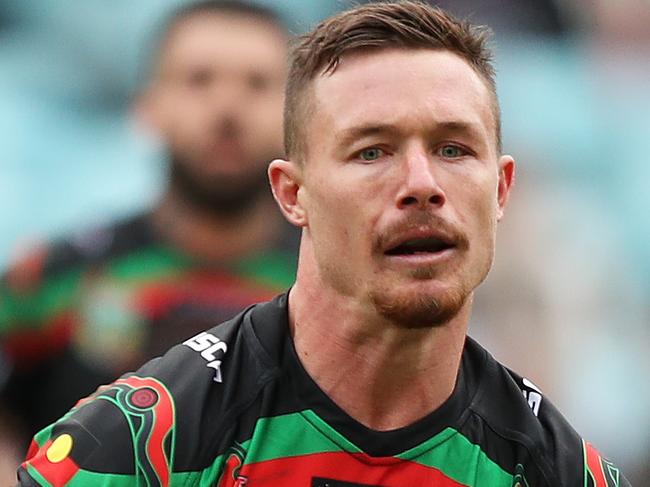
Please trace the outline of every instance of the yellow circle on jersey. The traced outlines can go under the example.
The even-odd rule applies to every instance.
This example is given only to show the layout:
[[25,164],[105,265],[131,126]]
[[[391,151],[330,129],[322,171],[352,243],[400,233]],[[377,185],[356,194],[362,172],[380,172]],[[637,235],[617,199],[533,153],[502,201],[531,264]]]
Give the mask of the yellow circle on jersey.
[[72,449],[73,444],[73,440],[71,435],[67,434],[63,434],[56,438],[47,450],[46,456],[49,461],[53,463],[58,463],[66,459]]

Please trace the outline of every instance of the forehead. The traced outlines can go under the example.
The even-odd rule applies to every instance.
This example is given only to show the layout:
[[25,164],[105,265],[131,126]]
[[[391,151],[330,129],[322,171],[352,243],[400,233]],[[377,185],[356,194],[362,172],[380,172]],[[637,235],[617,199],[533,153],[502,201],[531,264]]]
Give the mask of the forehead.
[[286,35],[280,28],[265,20],[242,14],[241,13],[207,13],[197,14],[181,20],[171,28],[160,47],[158,59],[158,72],[164,74],[170,71],[187,69],[208,64],[217,64],[234,69],[242,69],[255,67],[259,70],[275,70],[284,69],[287,39]]
[[372,52],[353,53],[342,58],[335,72],[317,77],[313,82],[314,120],[328,125],[327,132],[337,133],[358,126],[382,124],[399,126],[405,129],[431,128],[439,123],[458,122],[472,126],[486,137],[493,137],[495,124],[490,93],[484,81],[468,63],[459,56],[448,51],[425,49],[392,49]]

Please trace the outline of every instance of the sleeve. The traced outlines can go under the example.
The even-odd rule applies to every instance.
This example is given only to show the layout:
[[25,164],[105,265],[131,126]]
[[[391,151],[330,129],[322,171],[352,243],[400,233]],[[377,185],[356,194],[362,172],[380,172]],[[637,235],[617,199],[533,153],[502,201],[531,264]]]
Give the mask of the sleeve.
[[[135,373],[127,374],[109,385],[100,387],[93,395],[78,402],[75,407],[58,421],[37,434],[32,442],[25,460],[18,470],[19,486],[79,487],[86,486],[125,487],[133,485],[164,486],[216,485],[226,462],[225,453],[232,443],[233,425],[230,410],[239,411],[239,395],[250,388],[236,375],[244,368],[234,364],[231,368],[233,387],[229,387],[221,373],[221,363],[228,350],[236,358],[245,351],[240,346],[231,351],[222,339],[238,329],[234,321],[219,328],[227,334],[203,332],[170,349],[164,356],[149,361]],[[250,384],[257,384],[257,376],[250,376]]]
[[19,486],[79,487],[86,486],[123,487],[134,485],[165,486],[219,485],[229,449],[235,442],[235,431],[242,408],[252,400],[263,386],[256,374],[250,374],[248,365],[253,358],[243,339],[238,339],[243,313],[228,322],[201,333],[172,348],[163,356],[147,362],[137,372],[125,375],[109,385],[100,387],[93,395],[78,402],[75,407],[58,421],[37,434],[31,444],[26,459],[18,469]]
[[630,484],[616,465],[604,457],[589,443],[580,436],[559,412],[551,402],[545,401],[544,407],[540,409],[540,419],[544,425],[547,433],[547,445],[553,445],[549,450],[553,452],[552,471],[556,479],[553,484],[569,487],[630,487]]
[[584,440],[582,440],[583,471],[584,483],[583,485],[587,487],[631,487],[631,485],[616,465],[602,456],[592,445]]
[[32,442],[25,460],[18,470],[19,486],[83,486],[170,485],[170,481],[175,439],[175,412],[174,401],[169,391],[161,381],[155,378],[131,375],[122,378],[107,386],[100,387],[95,394],[81,401],[62,419],[38,433]]

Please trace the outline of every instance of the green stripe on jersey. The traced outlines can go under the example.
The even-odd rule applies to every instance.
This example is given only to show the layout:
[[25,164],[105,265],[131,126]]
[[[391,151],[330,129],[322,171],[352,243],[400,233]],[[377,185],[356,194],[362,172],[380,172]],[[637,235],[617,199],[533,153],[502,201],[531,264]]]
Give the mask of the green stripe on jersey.
[[23,294],[13,293],[9,290],[3,290],[0,295],[0,333],[19,331],[15,328],[27,330],[31,328],[41,328],[47,325],[45,321],[74,304],[76,293],[80,284],[81,271],[77,269],[66,272],[44,281],[35,293]]
[[[37,482],[39,486],[44,487],[52,487],[51,483],[46,480],[35,468],[28,464],[27,466],[27,470],[30,476]],[[70,485],[70,483],[67,484]]]
[[513,476],[488,457],[479,445],[473,443],[454,428],[446,428],[442,432],[421,444],[397,456],[399,458],[407,459],[441,471],[447,476],[455,481],[472,487],[485,486],[512,486]]
[[272,417],[261,418],[257,421],[244,464],[248,464],[288,457],[317,453],[346,451],[352,453],[357,453],[362,451],[329,426],[311,410]]
[[[343,452],[354,454],[362,451],[330,426],[311,409],[300,412],[258,419],[251,439],[237,447],[245,452],[244,464],[248,464],[311,454]],[[514,477],[489,458],[482,449],[453,428],[447,428],[438,434],[419,445],[395,456],[405,461],[415,462],[441,472],[455,482],[470,487],[511,487]],[[185,472],[171,472],[170,486],[212,487],[222,473],[226,462],[232,452],[229,450],[215,458],[211,464],[202,470]],[[98,473],[80,470],[67,485],[71,487],[90,485],[109,485],[113,487],[127,487],[137,482],[135,475]],[[37,441],[41,446],[50,436],[52,426],[37,434]],[[29,473],[38,479],[38,473],[30,469]]]
[[128,282],[135,282],[156,279],[169,276],[174,273],[182,271],[193,265],[192,259],[166,247],[155,246],[148,248],[142,249],[112,260],[108,265],[107,274],[111,277]]

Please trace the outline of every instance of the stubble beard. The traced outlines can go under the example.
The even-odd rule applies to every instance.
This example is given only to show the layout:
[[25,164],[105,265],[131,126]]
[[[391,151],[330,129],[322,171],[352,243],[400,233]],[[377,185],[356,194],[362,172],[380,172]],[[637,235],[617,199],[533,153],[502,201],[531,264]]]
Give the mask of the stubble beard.
[[434,295],[425,290],[419,291],[411,291],[407,289],[400,289],[396,287],[383,286],[369,291],[369,298],[380,316],[401,327],[409,329],[431,328],[444,326],[459,313],[469,298],[471,291],[461,286],[455,286]]
[[417,281],[422,281],[421,288],[414,290],[397,285],[393,282],[384,282],[369,291],[368,295],[379,315],[401,327],[409,329],[416,329],[440,327],[444,326],[457,316],[470,299],[474,289],[484,281],[491,267],[492,259],[488,259],[471,275],[456,274],[457,282],[449,285],[447,289],[435,293],[427,289],[427,280],[445,277],[439,275],[439,270],[434,267],[423,267],[412,271],[409,277]]
[[[411,270],[406,277],[411,282],[404,286],[398,284],[404,276],[385,276],[369,290],[368,295],[378,314],[398,326],[411,329],[442,327],[456,317],[470,299],[474,290],[487,276],[493,261],[493,252],[489,253],[475,269],[461,265],[450,268],[436,265],[424,266]],[[425,213],[414,213],[404,220],[384,230],[378,237],[374,246],[376,254],[382,254],[391,235],[406,231],[412,227],[425,226],[441,229],[454,242],[455,250],[463,261],[469,258],[470,241],[467,235],[450,223],[436,215]],[[429,282],[434,279],[446,281],[446,289],[435,291],[428,289]]]

